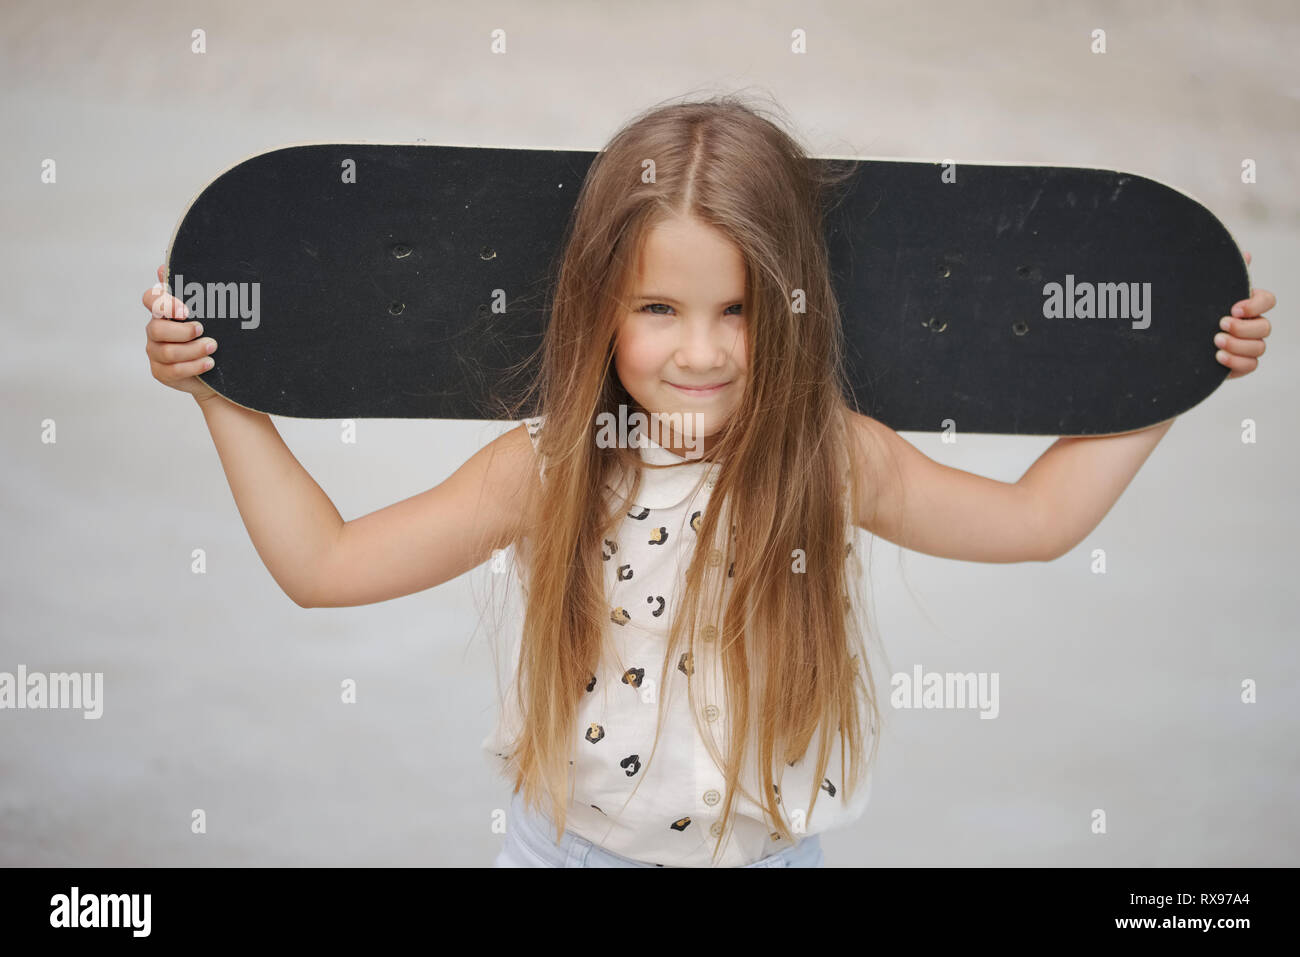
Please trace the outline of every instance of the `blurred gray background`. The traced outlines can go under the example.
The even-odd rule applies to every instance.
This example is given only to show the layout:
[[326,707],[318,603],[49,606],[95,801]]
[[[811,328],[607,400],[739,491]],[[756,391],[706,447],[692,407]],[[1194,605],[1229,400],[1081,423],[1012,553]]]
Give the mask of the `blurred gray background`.
[[[219,171],[251,155],[296,142],[364,140],[597,149],[630,114],[669,97],[746,89],[775,98],[814,154],[1051,163],[1116,168],[1162,180],[1206,203],[1253,256],[1252,282],[1278,294],[1274,333],[1259,372],[1226,384],[1176,423],[1107,517],[1079,548],[1052,564],[978,565],[907,553],[876,541],[869,585],[891,670],[999,672],[1002,715],[990,722],[969,711],[888,711],[871,806],[856,825],[824,837],[827,865],[1297,865],[1297,722],[1295,441],[1282,442],[1298,369],[1289,345],[1296,280],[1300,135],[1300,12],[1293,3],[740,3],[43,3],[8,1],[0,14],[3,198],[3,547],[0,670],[104,672],[104,717],[92,722],[71,711],[0,711],[0,863],[10,865],[490,865],[502,839],[489,830],[491,810],[508,806],[508,789],[478,750],[494,719],[493,666],[484,610],[492,583],[488,566],[424,593],[362,608],[300,610],[279,590],[250,543],[196,403],[152,380],[143,350],[148,313],[140,304],[186,205]],[[355,446],[341,443],[338,422],[275,418],[289,446],[349,520],[434,486],[508,425],[481,421],[361,421]],[[1052,439],[963,435],[955,446],[911,432],[904,437],[937,461],[1010,482],[1018,478]],[[1109,574],[1090,573],[1091,549],[1107,549]],[[508,54],[488,52],[494,28],[508,32]],[[1107,811],[1108,834],[1090,833],[1091,809]],[[1258,681],[1258,704],[1240,703],[1241,681]],[[792,29],[807,31],[808,53],[789,53]],[[1092,29],[1106,30],[1108,53],[1089,53]],[[58,161],[57,185],[40,183],[43,159]],[[192,549],[206,549],[208,574],[191,574]],[[339,703],[344,678],[358,682],[358,703]],[[1242,159],[1258,162],[1258,183],[1240,183]],[[192,29],[207,31],[207,54],[190,53]],[[207,811],[207,834],[190,833],[192,809]],[[1258,443],[1240,442],[1244,418],[1258,422]],[[57,444],[41,443],[44,419],[57,422]]]

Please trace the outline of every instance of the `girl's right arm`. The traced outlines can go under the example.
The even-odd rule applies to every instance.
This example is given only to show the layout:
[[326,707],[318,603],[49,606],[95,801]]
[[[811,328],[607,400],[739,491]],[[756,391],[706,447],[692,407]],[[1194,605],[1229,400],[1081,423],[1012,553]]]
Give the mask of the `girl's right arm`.
[[263,562],[285,593],[301,607],[336,607],[369,604],[430,588],[472,569],[512,541],[524,518],[521,506],[529,483],[538,481],[533,446],[523,425],[506,433],[480,450],[439,486],[352,521],[344,522],[329,498],[290,452],[267,415],[230,403],[197,378],[207,354],[192,322],[182,322],[185,307],[158,285],[145,293],[144,300],[154,317],[149,323],[147,349],[154,377],[168,386],[192,394],[201,407],[246,529]]

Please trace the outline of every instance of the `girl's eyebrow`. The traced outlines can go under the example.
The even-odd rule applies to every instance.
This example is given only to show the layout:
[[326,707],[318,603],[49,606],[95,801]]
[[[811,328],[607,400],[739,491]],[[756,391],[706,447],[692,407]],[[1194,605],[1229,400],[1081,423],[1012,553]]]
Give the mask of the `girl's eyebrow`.
[[[681,303],[671,297],[651,292],[647,293],[641,293],[634,296],[634,300],[652,300],[677,305],[681,305]],[[718,305],[730,305],[743,302],[744,298],[742,295],[724,301]]]

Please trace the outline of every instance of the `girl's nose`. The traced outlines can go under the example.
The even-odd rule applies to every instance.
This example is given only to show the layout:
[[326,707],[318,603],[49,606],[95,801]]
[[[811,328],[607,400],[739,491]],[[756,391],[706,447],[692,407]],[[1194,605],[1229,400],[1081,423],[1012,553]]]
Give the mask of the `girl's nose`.
[[727,352],[726,333],[723,329],[708,323],[695,322],[682,324],[682,341],[678,344],[677,357],[679,365],[699,371],[707,371],[725,364]]

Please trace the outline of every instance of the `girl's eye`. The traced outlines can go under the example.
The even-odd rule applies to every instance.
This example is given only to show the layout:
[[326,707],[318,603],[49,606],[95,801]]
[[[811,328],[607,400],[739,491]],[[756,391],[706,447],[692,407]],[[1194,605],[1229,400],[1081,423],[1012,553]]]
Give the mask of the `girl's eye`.
[[[638,311],[643,312],[651,311],[653,307],[660,306],[666,309],[671,309],[671,307],[663,303],[650,303],[641,307]],[[739,310],[743,309],[743,304],[738,303],[728,307],[728,310],[734,309]],[[663,316],[669,314],[661,312],[652,312],[650,314]]]

